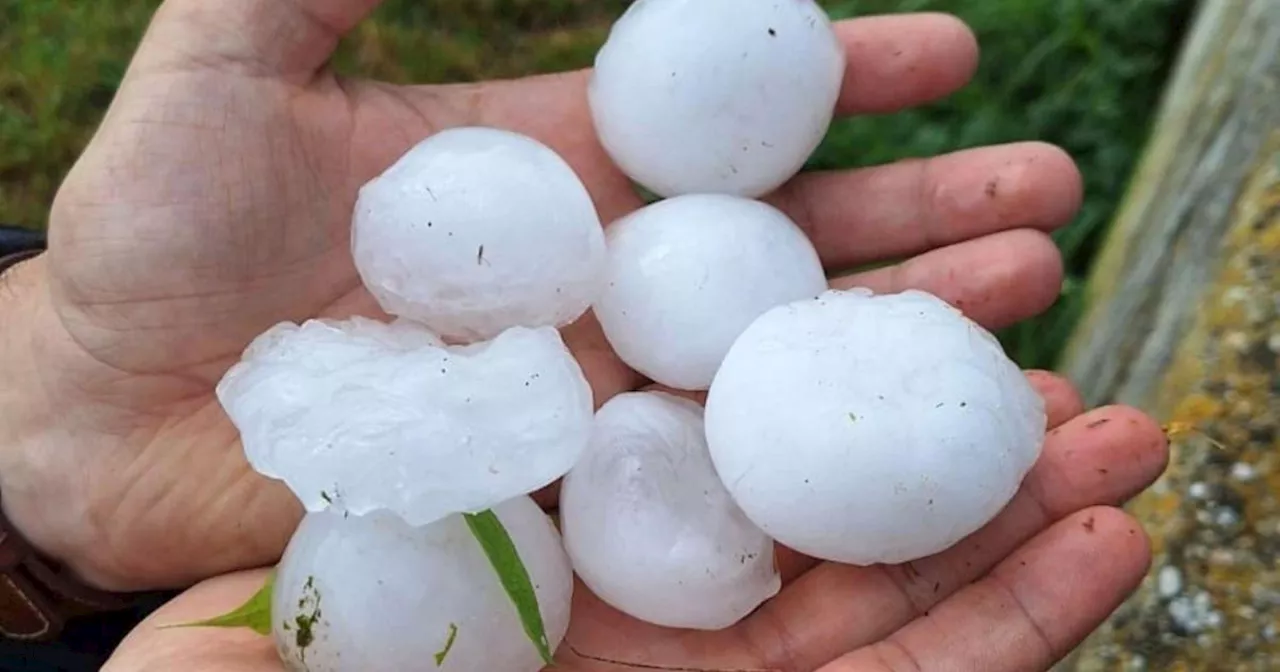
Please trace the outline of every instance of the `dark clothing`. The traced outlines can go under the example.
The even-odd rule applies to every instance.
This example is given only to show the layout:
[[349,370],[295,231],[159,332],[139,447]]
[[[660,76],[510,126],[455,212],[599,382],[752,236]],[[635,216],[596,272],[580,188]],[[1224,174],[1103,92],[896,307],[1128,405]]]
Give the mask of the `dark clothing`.
[[0,639],[0,672],[98,672],[114,650],[133,627],[176,593],[147,595],[143,604],[128,611],[85,617],[69,621],[59,641],[51,643],[28,643]]
[[44,248],[46,237],[45,231],[23,228],[15,226],[0,224],[0,257],[17,252],[29,250],[36,248]]

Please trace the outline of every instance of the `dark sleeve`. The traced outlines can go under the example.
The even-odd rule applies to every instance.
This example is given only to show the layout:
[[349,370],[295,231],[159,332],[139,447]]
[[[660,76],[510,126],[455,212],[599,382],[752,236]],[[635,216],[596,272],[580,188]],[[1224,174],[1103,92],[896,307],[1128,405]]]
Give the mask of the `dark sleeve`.
[[102,668],[110,655],[127,634],[149,614],[177,593],[157,593],[148,596],[142,603],[128,610],[78,618],[69,621],[58,641],[45,643],[28,642],[0,639],[0,672],[96,672]]
[[43,249],[46,244],[46,233],[41,230],[29,229],[7,224],[0,224],[0,257],[35,249]]

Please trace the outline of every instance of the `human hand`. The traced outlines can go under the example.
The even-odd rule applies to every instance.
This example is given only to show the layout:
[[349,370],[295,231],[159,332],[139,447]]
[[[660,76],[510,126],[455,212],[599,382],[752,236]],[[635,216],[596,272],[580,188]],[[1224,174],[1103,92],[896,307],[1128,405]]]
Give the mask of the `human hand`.
[[[777,561],[784,576],[784,591],[733,628],[712,633],[666,629],[638,622],[605,605],[577,583],[570,629],[556,656],[558,670],[578,672],[635,669],[754,671],[888,672],[898,670],[1029,672],[1048,669],[1103,620],[1132,591],[1147,570],[1150,557],[1147,539],[1134,520],[1112,507],[1140,491],[1158,476],[1168,459],[1163,434],[1150,420],[1130,409],[1112,406],[1080,415],[1080,400],[1069,385],[1052,375],[1034,374],[1032,380],[1046,399],[1052,428],[1042,456],[1009,506],[985,528],[938,555],[898,566],[857,567],[813,561],[780,548]],[[190,590],[154,614],[126,639],[104,671],[123,672],[181,669],[196,672],[280,672],[284,669],[270,640],[247,631],[212,629],[157,630],[157,626],[201,620],[234,608],[261,586],[266,572],[252,571],[215,578]],[[312,632],[322,638],[326,626],[322,616]]]
[[[378,3],[374,0],[169,0],[160,8],[99,131],[61,189],[51,214],[51,251],[6,277],[15,291],[0,297],[0,308],[25,317],[7,321],[0,357],[11,380],[0,392],[0,486],[6,511],[24,535],[98,586],[123,590],[180,586],[224,572],[268,564],[278,558],[302,511],[289,491],[250,470],[213,387],[253,337],[279,321],[379,313],[361,286],[350,257],[349,226],[356,190],[423,137],[450,126],[487,124],[534,135],[561,153],[583,178],[607,222],[641,205],[596,141],[586,105],[584,72],[474,85],[407,87],[340,79],[323,68],[338,39]],[[804,226],[830,269],[915,255],[910,261],[833,282],[890,291],[914,287],[937,293],[992,330],[1038,313],[1059,295],[1062,261],[1046,232],[1068,222],[1080,204],[1081,182],[1073,163],[1059,150],[1040,144],[1018,144],[863,170],[800,176],[769,198]],[[843,21],[838,27],[851,63],[839,104],[841,115],[889,112],[948,94],[970,78],[978,57],[973,35],[955,19],[936,15],[908,15]],[[611,353],[590,315],[564,331],[600,402],[644,382]]]

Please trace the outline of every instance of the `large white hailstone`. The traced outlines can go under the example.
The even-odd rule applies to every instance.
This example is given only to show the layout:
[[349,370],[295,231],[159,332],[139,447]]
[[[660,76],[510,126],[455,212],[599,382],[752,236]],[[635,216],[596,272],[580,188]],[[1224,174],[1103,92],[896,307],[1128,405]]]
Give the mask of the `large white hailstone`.
[[[454,515],[425,526],[413,527],[384,511],[361,518],[328,511],[307,514],[292,538],[278,566],[272,598],[273,633],[278,652],[288,668],[300,672],[404,672],[410,670],[534,672],[544,667],[493,567],[460,515]],[[532,581],[551,650],[555,650],[568,629],[573,584],[572,571],[555,527],[531,499],[522,495],[493,509],[507,530]]]
[[610,605],[641,620],[668,627],[717,630],[734,624],[779,590],[782,582],[774,564],[773,542],[744,516],[716,475],[705,443],[701,407],[691,401],[663,393],[637,392],[615,396],[598,411],[591,446],[561,485],[560,512],[565,544],[576,572],[595,594]]
[[563,326],[585,313],[601,284],[605,253],[602,226],[589,193],[573,169],[552,149],[527,136],[494,128],[466,127],[442,131],[417,144],[381,175],[362,187],[354,211],[352,245],[355,265],[365,285],[387,313],[419,321],[447,340],[461,342],[490,339],[509,327]]
[[218,385],[217,394],[232,422],[239,429],[247,458],[257,472],[286,482],[309,512],[335,506],[356,515],[386,508],[414,524],[424,524],[458,511],[474,512],[549,484],[567,472],[589,442],[594,407],[591,388],[555,328],[510,328],[491,341],[464,346],[445,346],[425,328],[403,320],[390,324],[358,318],[278,324],[256,339]]
[[812,556],[850,564],[900,563],[943,551],[991,520],[1010,500],[1041,451],[1046,422],[1043,400],[993,336],[938,298],[916,290],[876,297],[866,290],[830,291],[817,298],[776,308],[757,319],[733,345],[709,391],[705,419],[710,452],[719,474],[746,515],[779,542]]
[[675,197],[649,205],[611,224],[606,232],[609,255],[606,288],[592,307],[607,337],[621,359],[651,379],[674,389],[706,390],[726,352],[740,333],[757,317],[772,307],[820,294],[829,287],[817,252],[801,230],[780,210],[759,201],[719,194],[700,194]]
[[819,144],[831,123],[845,68],[844,50],[824,10],[812,0],[638,0],[618,19],[597,55],[589,89],[589,101],[599,139],[623,172],[662,197],[688,193],[725,193],[753,197],[769,192],[795,175]]

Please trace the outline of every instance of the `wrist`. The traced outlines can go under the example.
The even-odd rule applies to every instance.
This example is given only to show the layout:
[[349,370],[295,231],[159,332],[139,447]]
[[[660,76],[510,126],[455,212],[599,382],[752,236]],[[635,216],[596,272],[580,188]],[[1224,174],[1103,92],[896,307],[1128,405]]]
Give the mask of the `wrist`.
[[67,463],[54,445],[62,442],[51,440],[68,427],[75,414],[67,395],[56,392],[49,379],[60,364],[47,353],[58,344],[56,318],[49,298],[46,259],[39,250],[7,255],[8,268],[0,268],[0,359],[0,371],[4,371],[5,383],[0,389],[0,512],[6,517],[13,532],[22,537],[38,554],[83,575],[87,583],[99,588],[93,570],[83,571],[89,564],[86,554],[72,549],[91,547],[85,529],[65,524],[84,517],[84,511],[71,511],[74,491],[82,485],[79,465]]
[[42,253],[15,264],[0,276],[0,371],[4,372],[6,384],[0,386],[0,510],[11,530],[44,559],[59,566],[66,577],[90,589],[115,592],[140,592],[154,588],[135,568],[120,564],[118,540],[120,512],[105,503],[114,501],[113,492],[104,493],[103,484],[114,482],[110,476],[121,466],[105,459],[118,437],[104,434],[96,423],[114,417],[110,409],[84,399],[79,373],[91,364],[61,323],[50,288],[49,260]]
[[59,409],[41,373],[39,343],[48,344],[50,339],[40,333],[52,312],[48,299],[45,260],[39,251],[9,254],[0,264],[0,326],[0,370],[5,372],[6,384],[0,387],[0,510],[12,531],[41,556],[78,571],[86,559],[69,550],[81,546],[79,536],[57,522],[68,517],[66,491],[76,466],[63,463],[55,450],[47,450],[48,436],[65,425],[68,408]]
[[39,326],[50,314],[42,246],[0,257],[0,347],[0,370],[5,371],[6,381],[0,388],[0,625],[0,635],[9,640],[56,641],[69,619],[130,608],[137,597],[109,592],[110,584],[93,575],[92,554],[72,549],[91,549],[94,544],[86,544],[82,528],[78,533],[57,521],[75,516],[65,492],[75,466],[63,464],[42,448],[41,434],[57,424],[52,401],[41,383],[33,344],[41,339]]

